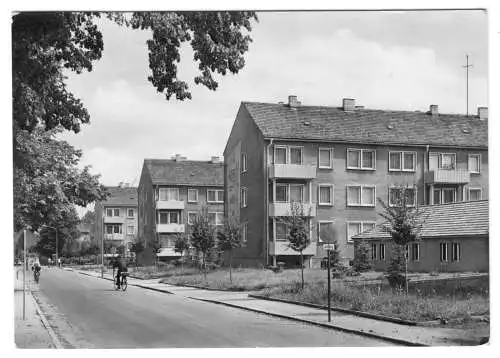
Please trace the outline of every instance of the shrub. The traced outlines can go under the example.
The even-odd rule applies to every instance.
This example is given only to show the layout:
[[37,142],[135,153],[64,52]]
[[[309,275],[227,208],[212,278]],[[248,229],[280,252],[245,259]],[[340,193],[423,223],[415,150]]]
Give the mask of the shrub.
[[364,240],[360,241],[356,240],[354,246],[354,256],[353,265],[354,269],[358,272],[364,272],[369,271],[372,267],[369,257],[369,252],[368,245]]

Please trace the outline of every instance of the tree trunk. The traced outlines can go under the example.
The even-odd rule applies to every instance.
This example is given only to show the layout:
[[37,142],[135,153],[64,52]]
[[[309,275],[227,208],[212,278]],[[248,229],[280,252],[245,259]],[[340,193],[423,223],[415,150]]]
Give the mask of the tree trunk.
[[407,297],[408,295],[408,277],[407,279],[408,271],[408,258],[406,254],[406,248],[405,250],[405,292]]
[[301,277],[302,289],[304,289],[304,264],[302,251],[300,252],[301,262]]
[[230,282],[232,285],[232,251],[229,251],[229,270]]
[[202,257],[202,266],[205,282],[207,278],[207,276],[205,261],[205,254],[206,256],[205,252],[203,252]]

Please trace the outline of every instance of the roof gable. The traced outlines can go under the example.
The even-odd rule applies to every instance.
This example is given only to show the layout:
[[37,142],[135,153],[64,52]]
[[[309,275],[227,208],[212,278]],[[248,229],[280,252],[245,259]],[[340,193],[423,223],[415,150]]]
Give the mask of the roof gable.
[[224,163],[215,163],[208,161],[200,161],[184,160],[180,161],[164,159],[145,159],[144,164],[148,171],[153,184],[174,185],[212,186],[224,186],[223,177]]
[[300,106],[292,108],[284,104],[278,104],[247,102],[242,102],[265,137],[302,140],[332,141],[379,144],[424,145],[469,147],[488,147],[488,121],[462,115],[440,114],[435,117],[423,112],[371,110],[364,109],[347,112],[341,108],[318,106]]

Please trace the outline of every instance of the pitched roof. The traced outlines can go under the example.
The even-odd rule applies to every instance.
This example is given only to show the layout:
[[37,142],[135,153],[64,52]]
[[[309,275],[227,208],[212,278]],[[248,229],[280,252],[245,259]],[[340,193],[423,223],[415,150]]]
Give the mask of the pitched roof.
[[210,161],[204,161],[184,160],[180,161],[165,159],[144,159],[145,166],[149,172],[153,184],[174,185],[212,186],[223,186],[224,163],[214,163]]
[[115,205],[116,206],[138,206],[138,202],[137,187],[106,187],[107,191],[110,195],[107,201],[102,202],[102,205],[107,206]]
[[[489,231],[489,213],[488,200],[482,200],[480,201],[474,201],[425,206],[421,207],[425,221],[421,233],[421,238],[460,236],[467,236],[488,235]],[[353,236],[353,239],[390,239],[390,235],[383,229],[383,224],[379,224],[374,230],[366,232]]]
[[285,104],[279,104],[248,102],[241,102],[255,122],[264,137],[288,139],[350,142],[359,143],[446,146],[473,147],[488,147],[488,121],[462,115],[442,114],[432,116],[424,112],[392,111],[361,109],[349,112],[337,107],[313,106],[300,106],[292,108]]

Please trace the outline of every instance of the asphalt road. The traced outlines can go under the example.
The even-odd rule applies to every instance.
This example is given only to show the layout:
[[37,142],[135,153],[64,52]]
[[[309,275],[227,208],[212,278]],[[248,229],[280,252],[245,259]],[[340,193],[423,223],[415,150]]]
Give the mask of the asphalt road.
[[161,293],[130,286],[126,292],[114,291],[111,281],[102,280],[72,272],[53,269],[42,272],[39,289],[35,294],[52,327],[67,347],[80,348],[164,348],[173,347],[186,348],[231,347],[314,347],[337,346],[371,346],[392,345],[384,341],[295,322],[214,304],[196,301],[169,294]]

